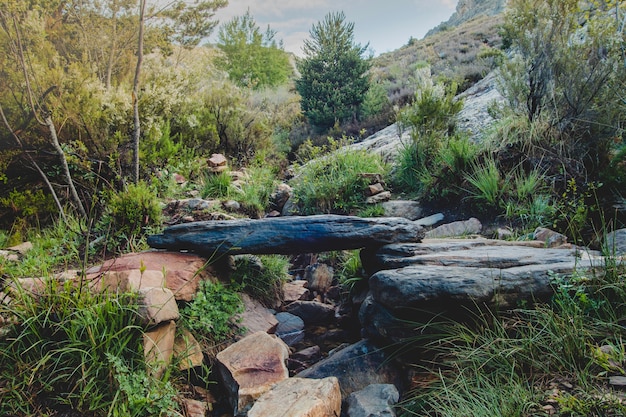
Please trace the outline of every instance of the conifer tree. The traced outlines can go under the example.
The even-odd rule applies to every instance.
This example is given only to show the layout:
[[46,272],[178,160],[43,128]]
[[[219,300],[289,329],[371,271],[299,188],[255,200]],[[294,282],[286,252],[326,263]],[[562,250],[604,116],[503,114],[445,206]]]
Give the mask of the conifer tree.
[[354,23],[346,22],[344,12],[326,14],[324,20],[314,25],[310,31],[311,39],[305,40],[303,50],[305,57],[296,63],[301,76],[296,82],[296,88],[302,98],[301,105],[303,112],[311,124],[321,130],[327,129],[338,123],[357,119],[362,104],[370,84],[366,73],[370,67],[370,60],[363,57],[368,45],[363,47],[354,42]]

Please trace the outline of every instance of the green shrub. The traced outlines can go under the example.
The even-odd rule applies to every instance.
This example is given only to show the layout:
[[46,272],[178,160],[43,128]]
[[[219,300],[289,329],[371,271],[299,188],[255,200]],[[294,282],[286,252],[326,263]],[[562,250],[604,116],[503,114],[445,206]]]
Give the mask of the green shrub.
[[[132,294],[105,293],[93,294],[84,287],[77,287],[69,281],[64,285],[55,280],[48,280],[43,292],[36,297],[19,287],[11,296],[11,304],[0,303],[0,314],[11,319],[12,324],[3,328],[4,335],[0,340],[0,415],[47,415],[47,407],[69,406],[76,411],[101,415],[123,415],[132,410],[134,416],[173,415],[177,408],[170,394],[167,408],[160,408],[157,414],[153,414],[155,404],[166,405],[165,397],[157,400],[153,393],[166,382],[145,375],[146,364],[143,358],[142,336],[143,330],[138,324],[136,297]],[[122,368],[132,375],[142,374],[145,381],[144,385],[150,394],[141,404],[131,405],[119,390],[125,388],[118,377]]]
[[341,142],[330,141],[331,153],[317,158],[297,168],[296,176],[292,181],[294,198],[303,214],[333,213],[338,214],[353,214],[365,205],[365,192],[370,183],[370,179],[363,174],[377,173],[385,177],[387,173],[387,168],[379,155],[370,153],[365,150],[354,150],[340,149]]
[[219,199],[226,198],[230,198],[233,193],[232,178],[229,172],[223,170],[223,172],[207,175],[204,180],[204,185],[201,194],[201,198],[215,198]]
[[106,236],[106,245],[108,249],[118,249],[122,247],[131,247],[136,240],[141,240],[148,228],[160,226],[162,214],[156,192],[145,183],[141,182],[137,184],[131,184],[123,191],[110,193],[107,206],[104,214],[97,226],[98,230]]
[[482,164],[474,164],[471,172],[467,173],[465,178],[471,187],[467,190],[469,197],[484,209],[497,209],[502,202],[509,188],[509,179],[503,177],[494,159],[488,159]]
[[267,211],[270,204],[270,194],[274,191],[276,184],[275,167],[265,166],[254,164],[249,166],[246,170],[248,177],[241,186],[241,193],[237,195],[237,199],[241,204],[248,215],[254,218],[259,218],[263,216],[263,213]]
[[265,256],[251,257],[245,256],[237,257],[235,261],[236,270],[231,273],[231,281],[235,287],[248,294],[268,307],[275,307],[283,300],[283,284],[289,277],[288,273],[289,261],[287,257],[278,255],[263,255]]
[[183,326],[191,331],[198,340],[206,344],[213,345],[223,342],[237,333],[236,325],[240,319],[239,314],[243,312],[242,302],[238,294],[233,290],[219,283],[213,283],[206,280],[201,282],[199,290],[192,302],[183,307],[180,312]]

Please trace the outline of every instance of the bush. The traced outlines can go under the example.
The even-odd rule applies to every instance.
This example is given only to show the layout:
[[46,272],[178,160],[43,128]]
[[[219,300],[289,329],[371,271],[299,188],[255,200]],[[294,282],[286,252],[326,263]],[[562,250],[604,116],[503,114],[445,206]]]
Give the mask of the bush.
[[191,331],[200,342],[213,346],[222,342],[233,336],[237,333],[236,324],[240,319],[239,314],[243,312],[242,302],[238,294],[233,290],[219,283],[213,283],[206,280],[201,282],[200,287],[193,301],[182,308],[180,312],[183,326]]
[[131,184],[123,191],[110,193],[107,206],[104,214],[97,227],[100,232],[105,234],[107,241],[106,247],[113,250],[132,246],[136,240],[141,240],[148,228],[161,226],[161,210],[156,193],[146,184],[141,182],[137,184]]
[[231,275],[231,280],[234,286],[259,301],[266,306],[273,308],[280,304],[283,298],[283,284],[289,277],[288,273],[289,261],[285,256],[275,255],[268,255],[259,257],[245,256],[236,257],[235,263],[236,269]]
[[385,177],[388,170],[379,155],[372,154],[364,150],[340,149],[346,140],[338,142],[329,139],[331,152],[298,167],[296,175],[292,182],[294,198],[303,214],[333,213],[338,214],[353,214],[365,206],[365,192],[370,183],[370,179],[363,174],[377,173]]
[[223,172],[207,175],[204,180],[204,185],[201,194],[201,198],[215,198],[219,199],[226,198],[230,198],[233,193],[232,178],[229,172],[223,170]]

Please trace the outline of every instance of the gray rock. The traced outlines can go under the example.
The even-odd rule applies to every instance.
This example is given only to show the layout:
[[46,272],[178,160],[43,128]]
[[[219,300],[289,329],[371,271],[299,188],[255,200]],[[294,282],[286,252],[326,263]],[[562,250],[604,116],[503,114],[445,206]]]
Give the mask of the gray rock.
[[354,216],[325,215],[296,216],[256,219],[199,222],[176,225],[168,228],[161,234],[148,236],[148,244],[154,248],[174,250],[189,250],[212,255],[224,253],[237,254],[245,253],[258,254],[296,254],[360,248],[399,242],[418,242],[424,237],[422,226],[403,218],[390,217],[386,218],[361,218]]
[[370,294],[361,307],[359,315],[365,336],[386,340],[399,341],[407,335],[407,329],[402,320],[422,322],[439,314],[456,319],[466,317],[469,311],[484,307],[503,309],[516,307],[522,301],[535,301],[548,298],[553,292],[554,275],[569,275],[576,270],[586,270],[603,267],[604,262],[597,252],[585,251],[575,248],[542,248],[543,242],[532,242],[528,244],[483,239],[469,240],[427,240],[420,244],[399,244],[385,246],[374,253],[362,254],[362,259],[370,259],[366,269],[372,273],[369,282]]
[[393,200],[382,203],[382,206],[384,210],[385,216],[392,217],[402,217],[413,221],[419,219],[422,215],[423,210],[419,203],[415,201],[405,200]]
[[334,376],[338,378],[341,389],[343,401],[352,393],[363,389],[372,384],[392,384],[398,387],[403,387],[404,376],[401,370],[389,356],[382,350],[377,348],[369,340],[362,340],[339,351],[296,375],[296,377],[319,379]]
[[426,232],[426,237],[431,238],[456,237],[480,233],[482,229],[482,225],[478,219],[474,218],[470,218],[469,220],[453,222],[451,223],[442,225],[430,231]]
[[424,218],[419,219],[415,222],[423,226],[431,226],[439,222],[444,219],[444,215],[441,213],[438,213],[431,215]]
[[385,162],[390,163],[394,163],[399,152],[405,143],[410,143],[411,139],[410,132],[407,128],[401,131],[399,124],[395,123],[389,126],[357,143],[349,145],[350,149],[360,150],[364,149],[371,153],[376,153],[380,154]]
[[606,250],[608,255],[619,256],[626,255],[626,229],[621,229],[608,233],[605,239],[605,244]]
[[399,393],[396,387],[390,384],[372,384],[362,390],[352,393],[348,398],[348,417],[395,417],[396,414],[392,407],[399,401]]
[[278,325],[276,329],[276,335],[279,337],[289,346],[295,345],[304,339],[304,321],[299,317],[293,314],[286,312],[280,312],[275,315],[276,320],[278,321]]
[[329,322],[334,316],[335,310],[333,306],[315,301],[296,301],[286,306],[286,311],[301,318],[306,324],[323,324]]

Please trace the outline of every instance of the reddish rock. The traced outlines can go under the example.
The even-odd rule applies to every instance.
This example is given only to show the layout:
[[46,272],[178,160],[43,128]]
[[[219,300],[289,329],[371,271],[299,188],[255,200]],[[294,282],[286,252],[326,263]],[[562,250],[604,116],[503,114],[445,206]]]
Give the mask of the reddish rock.
[[174,346],[176,329],[176,325],[174,321],[170,321],[144,333],[143,339],[144,347],[144,355],[146,359],[146,363],[149,365],[151,374],[157,377],[161,376],[169,364],[171,360],[174,350]]
[[200,344],[188,330],[184,329],[181,334],[177,335],[175,339],[174,350],[174,354],[179,364],[179,369],[184,371],[193,368],[202,366],[204,360],[204,356]]
[[286,361],[289,355],[289,350],[286,344],[277,337],[263,332],[257,332],[242,339],[220,352],[216,356],[219,366],[220,373],[229,397],[235,415],[249,407],[253,401],[269,390],[274,384],[288,378],[288,372]]
[[305,268],[304,276],[308,284],[307,287],[311,290],[322,294],[325,293],[332,284],[334,274],[332,268],[325,264],[317,264],[310,265]]
[[266,308],[259,302],[246,294],[241,294],[242,299],[244,306],[244,311],[242,315],[241,327],[246,329],[245,335],[249,335],[258,332],[274,333],[278,325],[278,321],[272,312]]
[[138,312],[144,325],[147,326],[153,326],[171,320],[177,320],[180,316],[176,301],[172,293],[169,289],[165,288],[149,287],[151,288],[142,288],[138,290],[139,295],[138,304]]
[[278,383],[269,391],[261,396],[248,413],[248,417],[276,417],[277,415],[293,417],[332,417],[341,415],[341,394],[338,380],[334,377],[318,379],[291,378]]
[[308,300],[310,292],[306,287],[308,285],[307,281],[303,280],[294,280],[283,284],[284,301],[285,305],[295,301],[302,300]]
[[212,154],[211,158],[208,159],[208,163],[210,167],[215,167],[224,166],[227,164],[227,160],[225,156],[222,154]]
[[177,300],[191,301],[198,289],[200,280],[205,279],[216,280],[214,271],[207,263],[206,258],[191,254],[174,252],[149,251],[140,253],[133,253],[109,260],[101,265],[89,269],[86,274],[92,279],[97,279],[106,272],[122,271],[140,269],[165,272],[166,287],[173,292]]

